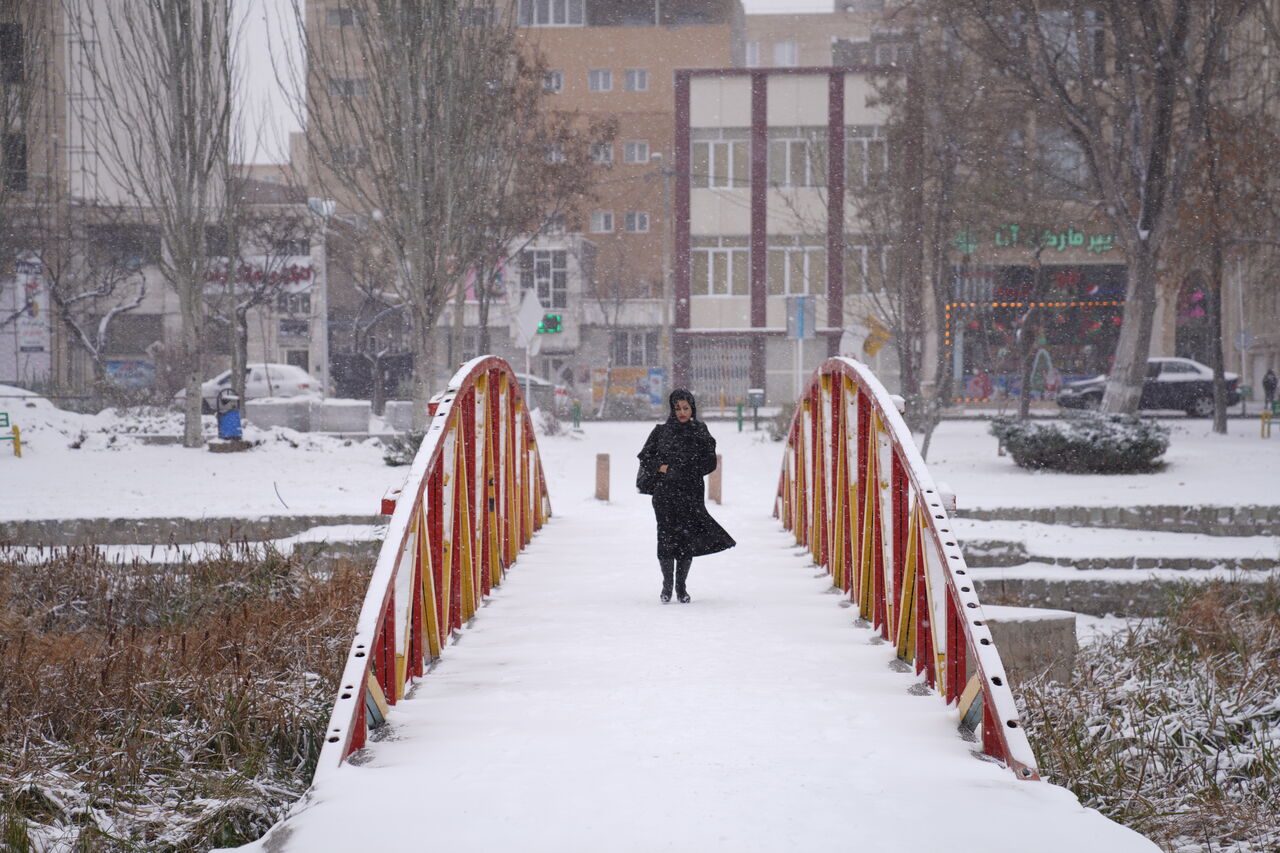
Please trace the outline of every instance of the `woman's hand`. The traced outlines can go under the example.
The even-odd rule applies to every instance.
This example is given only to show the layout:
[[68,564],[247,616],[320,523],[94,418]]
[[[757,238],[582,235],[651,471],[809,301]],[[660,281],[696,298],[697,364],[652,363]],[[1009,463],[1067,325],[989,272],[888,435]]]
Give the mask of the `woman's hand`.
[[665,474],[668,470],[668,464],[663,464],[658,469],[659,473]]

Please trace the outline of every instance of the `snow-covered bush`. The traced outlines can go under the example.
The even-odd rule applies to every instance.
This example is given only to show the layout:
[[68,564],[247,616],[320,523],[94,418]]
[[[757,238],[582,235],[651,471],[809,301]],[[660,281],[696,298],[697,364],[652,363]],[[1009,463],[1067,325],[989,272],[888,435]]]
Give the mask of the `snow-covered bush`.
[[794,401],[783,402],[778,412],[767,423],[768,432],[771,439],[776,442],[785,441],[788,437],[791,424],[795,411],[795,405]]
[[424,432],[409,431],[385,439],[383,457],[385,463],[389,466],[395,466],[408,465],[412,463],[425,436]]
[[1165,849],[1179,853],[1257,853],[1280,850],[1280,584],[1222,583],[1186,588],[1176,594],[1167,617],[1138,624],[1126,631],[1098,639],[1080,650],[1070,684],[1032,680],[1019,690],[1023,716],[1045,776],[1073,790],[1084,803],[1152,838]]
[[541,409],[537,411],[537,421],[536,426],[539,434],[545,436],[556,436],[561,435],[564,431],[564,426],[553,410],[547,410]]
[[1168,449],[1169,428],[1152,420],[1125,415],[1085,412],[1060,421],[1044,422],[998,418],[989,427],[1019,467],[1081,473],[1126,473],[1150,471],[1159,467],[1158,458]]

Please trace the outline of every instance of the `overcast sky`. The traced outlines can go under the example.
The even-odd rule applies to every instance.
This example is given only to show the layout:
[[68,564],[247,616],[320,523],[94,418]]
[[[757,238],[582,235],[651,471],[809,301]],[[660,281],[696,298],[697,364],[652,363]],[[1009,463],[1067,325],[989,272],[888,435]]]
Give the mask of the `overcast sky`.
[[[289,44],[292,31],[289,24],[293,0],[234,0],[240,14],[244,15],[244,38],[241,54],[244,58],[244,77],[246,124],[245,138],[241,142],[247,162],[285,162],[288,157],[288,133],[298,130],[298,124],[278,86],[272,60],[274,54],[278,65],[282,56],[282,43]],[[832,10],[832,0],[742,0],[747,13],[811,12]]]

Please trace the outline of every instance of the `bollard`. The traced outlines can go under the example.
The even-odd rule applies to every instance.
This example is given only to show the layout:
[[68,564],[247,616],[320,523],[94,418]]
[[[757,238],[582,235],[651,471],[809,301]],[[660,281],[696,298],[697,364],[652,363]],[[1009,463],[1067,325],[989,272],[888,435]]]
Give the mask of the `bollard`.
[[11,427],[12,434],[13,450],[16,457],[21,458],[21,442],[20,429],[16,424]]
[[722,454],[716,454],[717,463],[716,467],[710,475],[708,490],[708,497],[717,504],[721,504],[722,480]]
[[1269,438],[1271,434],[1272,420],[1272,415],[1270,411],[1264,409],[1261,413],[1261,438]]
[[738,432],[742,432],[744,424],[744,404],[740,399],[737,403],[737,422]]
[[596,459],[596,482],[595,499],[603,501],[609,501],[609,454],[597,454]]
[[582,405],[580,401],[575,399],[573,402],[572,413],[573,429],[577,430],[580,429]]

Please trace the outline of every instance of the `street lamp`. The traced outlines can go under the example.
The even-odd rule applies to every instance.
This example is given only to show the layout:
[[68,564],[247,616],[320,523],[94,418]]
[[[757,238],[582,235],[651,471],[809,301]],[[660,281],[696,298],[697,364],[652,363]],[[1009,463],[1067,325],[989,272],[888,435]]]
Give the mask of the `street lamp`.
[[665,165],[662,152],[652,152],[651,161],[658,169],[662,179],[663,201],[662,259],[662,302],[663,328],[662,333],[666,340],[663,347],[663,351],[671,354],[671,367],[674,368],[674,314],[671,275],[672,271],[671,248],[673,227],[671,182],[676,173],[674,167]]
[[321,245],[319,281],[315,290],[316,305],[312,309],[319,316],[320,330],[321,393],[324,398],[328,395],[330,378],[329,351],[329,330],[327,296],[328,286],[327,235],[329,222],[336,212],[336,201],[330,199],[308,198],[307,207],[321,220]]

